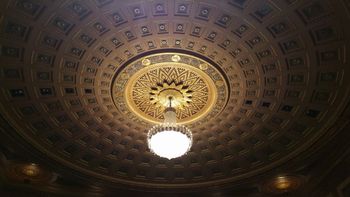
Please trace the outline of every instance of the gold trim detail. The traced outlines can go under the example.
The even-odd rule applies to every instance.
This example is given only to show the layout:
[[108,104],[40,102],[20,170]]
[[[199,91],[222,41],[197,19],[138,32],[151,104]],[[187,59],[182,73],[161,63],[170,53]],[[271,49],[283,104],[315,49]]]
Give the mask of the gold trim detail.
[[[138,71],[127,82],[125,90],[125,100],[130,110],[140,117],[154,123],[162,122],[164,119],[164,105],[156,105],[165,102],[167,95],[169,94],[173,96],[179,108],[177,108],[177,119],[178,123],[187,123],[195,121],[207,113],[215,103],[217,95],[217,91],[214,83],[205,73],[198,69],[182,63],[168,62],[151,65]],[[188,99],[182,89],[183,86],[187,87],[192,93],[191,102],[187,103]],[[182,88],[180,85],[176,86],[175,83],[183,83]],[[172,82],[169,87],[167,82]],[[152,92],[157,94],[152,96]]]
[[[120,111],[134,121],[140,121],[146,123],[159,123],[164,121],[163,112],[168,100],[169,95],[174,99],[174,104],[177,109],[177,122],[183,124],[191,124],[200,120],[205,122],[207,118],[212,118],[222,110],[227,100],[228,94],[227,86],[225,79],[215,67],[208,63],[196,57],[190,55],[178,53],[160,53],[140,58],[128,65],[121,71],[117,75],[113,85],[113,96],[115,104]],[[202,68],[205,64],[205,69]]]

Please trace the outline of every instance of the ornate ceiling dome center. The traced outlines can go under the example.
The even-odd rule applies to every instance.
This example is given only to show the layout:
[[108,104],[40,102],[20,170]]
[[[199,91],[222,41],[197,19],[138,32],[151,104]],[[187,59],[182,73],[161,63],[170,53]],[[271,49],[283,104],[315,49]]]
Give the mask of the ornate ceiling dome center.
[[141,57],[122,68],[117,73],[113,88],[114,101],[118,109],[126,115],[135,120],[157,123],[164,121],[163,110],[170,97],[174,98],[174,104],[177,108],[177,116],[178,122],[184,124],[207,119],[205,118],[216,116],[224,107],[228,97],[228,88],[224,76],[214,66],[198,57],[182,53],[157,53],[155,54]]
[[156,105],[156,107],[170,106],[169,99],[172,98],[172,106],[179,109],[184,110],[184,107],[188,106],[192,101],[192,93],[193,91],[189,89],[189,86],[184,86],[182,80],[180,83],[176,84],[174,81],[169,84],[170,83],[166,81],[165,80],[163,84],[157,84],[157,86],[153,87],[151,87],[150,96],[150,100],[152,104]]

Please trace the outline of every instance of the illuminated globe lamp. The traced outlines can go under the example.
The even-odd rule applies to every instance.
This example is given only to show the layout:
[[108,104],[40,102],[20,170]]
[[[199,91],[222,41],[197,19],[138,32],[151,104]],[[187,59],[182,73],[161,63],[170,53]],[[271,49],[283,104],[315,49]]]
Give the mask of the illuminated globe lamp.
[[169,159],[169,160],[175,158],[180,157],[184,155],[190,150],[192,143],[192,134],[190,130],[186,127],[184,125],[180,125],[176,123],[176,111],[174,107],[172,107],[172,102],[177,102],[172,100],[175,98],[171,95],[167,97],[169,101],[169,105],[165,108],[164,113],[164,122],[160,124],[156,125],[149,130],[147,139],[149,148],[151,152],[161,157]]

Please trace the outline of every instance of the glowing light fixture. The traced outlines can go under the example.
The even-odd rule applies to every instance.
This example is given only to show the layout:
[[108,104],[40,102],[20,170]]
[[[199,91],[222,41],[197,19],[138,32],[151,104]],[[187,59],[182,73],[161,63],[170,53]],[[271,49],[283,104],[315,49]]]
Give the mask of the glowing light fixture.
[[37,176],[40,172],[40,171],[37,165],[33,163],[25,166],[24,166],[22,171],[26,176],[33,177]]
[[190,130],[186,127],[184,125],[180,125],[176,123],[176,110],[172,106],[173,98],[174,97],[170,95],[166,97],[169,99],[169,106],[165,108],[164,114],[164,118],[165,116],[164,122],[151,128],[148,133],[148,145],[151,151],[152,152],[157,155],[164,158],[171,159],[183,156],[185,154],[190,150],[192,143],[192,134]]
[[303,177],[299,175],[281,175],[270,179],[263,184],[263,188],[266,192],[270,193],[281,194],[291,192],[296,190],[300,188],[304,182],[304,177]]
[[277,177],[275,181],[275,188],[279,190],[286,190],[290,188],[292,184],[290,180],[287,178],[283,176],[279,176],[281,177]]

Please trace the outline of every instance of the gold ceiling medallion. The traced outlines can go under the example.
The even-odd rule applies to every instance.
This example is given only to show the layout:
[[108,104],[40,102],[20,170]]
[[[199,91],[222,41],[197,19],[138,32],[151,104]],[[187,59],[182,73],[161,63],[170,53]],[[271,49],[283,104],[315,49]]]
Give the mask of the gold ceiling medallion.
[[[207,62],[197,57],[180,53],[160,53],[143,57],[129,64],[122,70],[118,72],[113,85],[113,97],[115,104],[120,111],[132,120],[147,123],[160,123],[164,121],[163,111],[170,97],[174,98],[174,105],[177,109],[176,114],[177,122],[182,124],[195,123],[199,123],[215,116],[221,111],[227,102],[228,92],[227,84],[225,79],[215,67]],[[203,69],[203,65],[206,65],[206,69]]]
[[[163,62],[145,67],[132,75],[126,84],[125,93],[125,101],[129,109],[141,118],[154,123],[158,123],[164,121],[163,110],[166,105],[160,104],[168,102],[168,96],[173,96],[175,101],[174,105],[187,106],[185,107],[179,107],[177,111],[177,119],[179,123],[188,123],[197,119],[208,113],[216,102],[217,96],[217,90],[214,82],[202,71],[196,68],[190,67],[185,64],[174,62]],[[181,89],[185,86],[188,90]],[[173,81],[169,84],[166,82]]]

